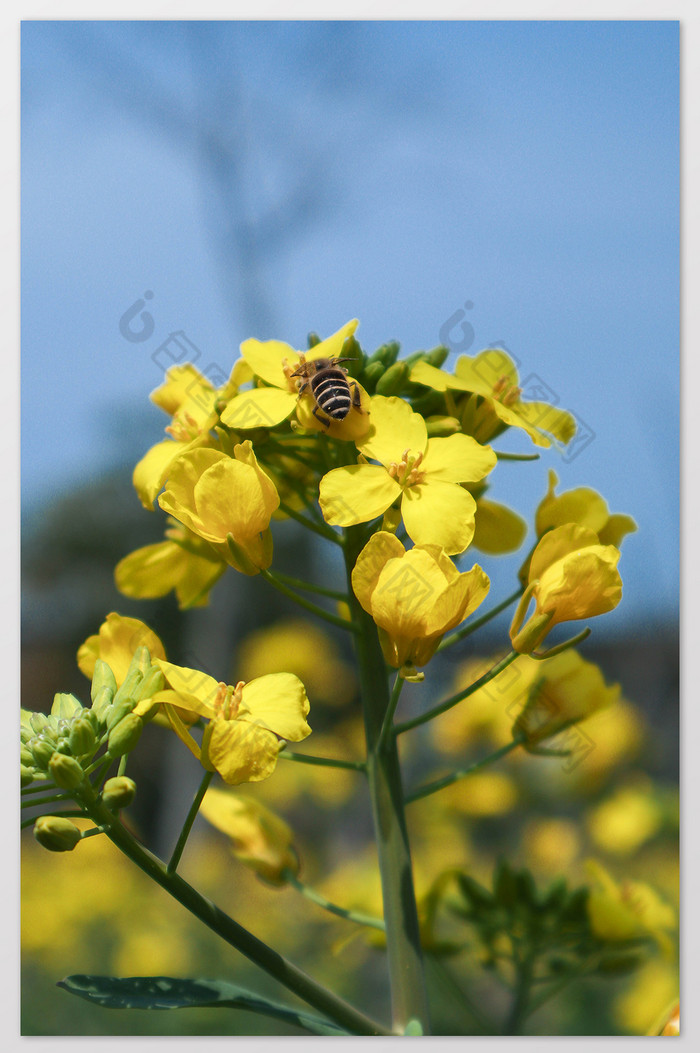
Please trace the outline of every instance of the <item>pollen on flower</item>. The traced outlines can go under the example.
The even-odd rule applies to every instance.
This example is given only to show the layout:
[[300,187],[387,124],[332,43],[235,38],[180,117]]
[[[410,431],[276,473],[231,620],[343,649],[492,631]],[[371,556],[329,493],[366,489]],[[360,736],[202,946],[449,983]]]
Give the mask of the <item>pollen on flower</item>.
[[519,400],[521,395],[521,389],[515,385],[511,384],[508,377],[503,374],[493,386],[493,397],[503,405],[507,407],[511,406]]
[[180,416],[173,418],[171,424],[165,427],[165,432],[177,441],[184,442],[189,442],[199,434],[200,430],[199,426],[194,418],[189,413],[185,413]]
[[221,715],[225,720],[232,720],[237,717],[242,699],[242,690],[245,685],[245,681],[239,681],[234,688],[222,682],[218,682],[217,691],[214,701],[214,709],[216,713]]
[[299,363],[295,366],[290,365],[286,356],[282,360],[282,369],[289,386],[290,391],[294,392],[298,391],[299,382],[298,378],[293,378],[292,375],[295,370],[301,366],[305,365],[306,359],[303,352],[299,352]]

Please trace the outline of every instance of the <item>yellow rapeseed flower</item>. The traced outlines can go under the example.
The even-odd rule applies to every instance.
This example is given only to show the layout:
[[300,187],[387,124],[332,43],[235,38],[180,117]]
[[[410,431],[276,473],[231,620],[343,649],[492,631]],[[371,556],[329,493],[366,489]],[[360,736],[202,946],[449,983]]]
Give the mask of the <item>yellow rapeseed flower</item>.
[[293,846],[293,833],[287,823],[256,799],[215,788],[208,788],[200,807],[201,814],[215,827],[231,838],[233,853],[239,861],[250,867],[266,881],[275,885],[283,885],[286,879],[283,875],[287,870],[296,875],[299,869],[299,858]]
[[[179,666],[160,660],[158,664],[163,672],[169,688],[153,697],[157,702],[162,703],[176,733],[207,770],[217,771],[228,784],[264,780],[274,771],[283,740],[300,741],[312,732],[306,721],[309,705],[303,683],[295,676],[288,673],[266,674],[252,681],[229,686],[198,670]],[[193,739],[180,719],[174,707],[208,720],[200,747]]]
[[550,529],[570,523],[585,527],[595,532],[601,545],[614,545],[617,549],[626,534],[636,531],[637,525],[632,517],[622,514],[611,514],[603,497],[592,488],[580,487],[569,490],[557,496],[554,492],[559,480],[556,474],[551,468],[548,476],[549,486],[548,491],[536,510],[535,523],[537,536],[541,537]]
[[278,340],[264,341],[248,339],[241,344],[241,354],[249,369],[264,385],[240,393],[230,401],[222,415],[222,423],[239,431],[273,427],[288,418],[296,408],[299,421],[303,427],[320,431],[334,438],[353,439],[366,432],[369,425],[366,394],[360,389],[362,400],[361,413],[352,407],[344,421],[331,421],[327,427],[311,413],[316,403],[309,390],[299,397],[300,378],[291,375],[305,362],[311,362],[321,358],[333,359],[342,357],[342,349],[347,338],[353,335],[359,323],[354,318],[335,333],[306,352],[297,351],[288,344]]
[[[620,553],[613,545],[601,545],[593,530],[570,523],[555,528],[544,535],[536,547],[530,561],[527,587],[516,610],[510,630],[513,649],[527,655],[534,652],[552,628],[561,623],[599,615],[613,610],[621,600],[622,584],[617,567]],[[536,604],[535,611],[523,627],[523,622],[532,598]]]
[[587,902],[587,908],[592,929],[597,938],[614,942],[643,937],[652,937],[666,956],[670,956],[673,948],[669,933],[674,931],[676,926],[676,914],[672,906],[661,899],[657,892],[645,883],[627,880],[618,884],[600,864],[590,859],[587,863],[587,870],[593,881]]
[[[416,544],[441,546],[448,555],[464,552],[474,536],[475,499],[460,484],[480,481],[494,468],[497,459],[490,447],[484,447],[468,436],[459,434],[429,440],[425,420],[401,398],[374,396],[370,402],[371,427],[367,438],[358,443],[362,456],[361,463],[332,470],[321,479],[319,501],[326,521],[332,525],[347,526],[370,521],[399,501],[406,532]],[[380,463],[368,464],[368,458]]]
[[[249,574],[256,574],[260,568],[269,566],[272,558],[272,540],[269,528],[270,518],[279,505],[279,497],[273,482],[258,464],[251,442],[248,440],[234,447],[232,458],[217,450],[201,448],[192,450],[180,457],[171,472],[166,489],[159,499],[160,506],[194,533],[210,542],[221,546],[219,552],[237,569]],[[227,544],[229,534],[235,545],[235,555]]]
[[129,670],[135,651],[141,647],[146,647],[153,661],[159,658],[166,659],[165,649],[158,636],[143,622],[135,618],[123,616],[115,612],[110,612],[102,624],[97,634],[88,637],[78,650],[77,662],[80,669],[89,679],[94,675],[96,659],[104,661],[111,669],[118,686],[122,684]]
[[245,363],[236,363],[228,381],[221,389],[217,389],[189,362],[168,369],[164,383],[151,394],[151,400],[173,418],[165,430],[170,437],[154,445],[136,465],[133,475],[133,483],[141,502],[147,509],[151,509],[158,493],[164,484],[171,469],[180,456],[199,446],[212,446],[214,442],[210,433],[218,418],[217,405],[231,397],[237,392],[238,386],[250,377]]
[[487,442],[507,426],[514,426],[523,429],[537,446],[550,447],[552,438],[566,444],[576,432],[576,422],[572,415],[566,411],[542,402],[523,402],[516,367],[507,353],[500,349],[489,348],[474,357],[462,356],[457,360],[454,376],[423,361],[416,363],[411,372],[411,381],[447,393],[455,392],[470,393],[458,410],[463,430],[483,442]]
[[409,662],[422,667],[432,658],[445,632],[455,627],[472,613],[489,593],[489,578],[478,565],[461,574],[442,549],[435,545],[417,545],[406,552],[402,543],[391,533],[380,531],[372,536],[358,557],[352,575],[353,590],[362,606],[372,617],[379,628],[379,635],[386,662],[397,668]]
[[170,520],[171,525],[165,532],[166,540],[137,549],[122,559],[115,568],[115,584],[124,595],[135,598],[159,598],[174,589],[180,610],[208,605],[210,591],[224,572],[227,564],[208,543],[174,520]]

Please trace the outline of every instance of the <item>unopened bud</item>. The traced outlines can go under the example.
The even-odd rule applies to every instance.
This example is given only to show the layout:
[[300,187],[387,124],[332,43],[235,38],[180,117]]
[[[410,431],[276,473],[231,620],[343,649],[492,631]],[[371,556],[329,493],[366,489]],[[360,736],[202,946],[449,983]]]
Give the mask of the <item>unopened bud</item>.
[[388,368],[378,380],[376,386],[376,393],[385,396],[399,395],[409,378],[409,366],[404,362],[396,362]]
[[34,778],[34,773],[31,767],[27,767],[23,764],[21,764],[21,787],[23,788],[27,786],[33,782]]
[[124,698],[118,702],[116,701],[106,708],[103,715],[103,720],[106,725],[107,729],[111,731],[125,716],[132,712],[136,704],[135,698]]
[[72,791],[83,783],[85,777],[83,769],[75,758],[56,752],[52,757],[48,766],[48,771],[56,785],[62,789]]
[[367,364],[362,373],[361,382],[366,389],[373,392],[376,385],[385,372],[385,367],[383,363],[379,361],[372,361]]
[[444,363],[447,358],[449,353],[449,349],[443,346],[438,346],[422,356],[424,361],[438,369]]
[[51,758],[55,750],[55,744],[42,734],[40,734],[30,741],[30,747],[35,761],[39,768],[46,769]]
[[27,746],[21,746],[20,759],[22,765],[31,768],[34,766],[35,760],[33,753]]
[[143,720],[133,713],[129,713],[112,728],[108,740],[108,751],[110,756],[114,757],[121,756],[131,751],[137,743],[143,728]]
[[132,663],[125,679],[116,692],[113,699],[113,704],[117,706],[127,699],[133,702],[134,698],[134,693],[143,678],[143,674],[133,659]]
[[427,433],[429,437],[447,437],[461,430],[460,422],[456,417],[435,415],[426,418]]
[[132,779],[125,776],[118,776],[108,779],[105,783],[102,790],[102,801],[110,810],[114,810],[124,808],[131,804],[134,799],[136,792],[136,784]]
[[43,816],[36,820],[33,830],[34,837],[43,847],[51,851],[59,852],[72,851],[81,839],[81,832],[70,820],[57,816]]
[[96,693],[93,701],[92,708],[89,712],[92,713],[98,724],[104,722],[105,713],[111,705],[114,694],[111,688],[106,684]]
[[94,749],[96,745],[96,738],[92,720],[86,714],[73,722],[68,735],[68,743],[70,747],[71,754],[76,757],[91,753]]
[[133,694],[136,701],[140,701],[151,698],[155,694],[163,689],[165,685],[165,678],[160,668],[156,666],[152,666],[145,675]]
[[109,702],[117,689],[116,679],[111,669],[107,663],[98,657],[95,662],[95,666],[93,674],[91,690],[91,697],[94,708],[98,695],[107,690],[110,696]]

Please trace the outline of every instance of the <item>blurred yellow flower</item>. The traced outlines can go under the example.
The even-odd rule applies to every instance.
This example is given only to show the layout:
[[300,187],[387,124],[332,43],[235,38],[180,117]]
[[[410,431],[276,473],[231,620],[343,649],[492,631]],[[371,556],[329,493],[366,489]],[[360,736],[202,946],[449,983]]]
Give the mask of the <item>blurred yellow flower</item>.
[[200,812],[208,821],[231,839],[233,853],[239,861],[250,867],[263,879],[274,886],[287,883],[283,873],[287,870],[296,875],[299,869],[299,859],[293,845],[293,834],[288,824],[259,801],[253,798],[214,788],[208,788],[200,807]]
[[484,771],[474,773],[440,790],[440,806],[453,808],[464,815],[475,818],[479,818],[506,814],[516,806],[518,799],[518,790],[512,778],[503,772]]
[[632,854],[646,841],[655,835],[661,826],[663,815],[660,802],[654,798],[651,786],[630,787],[620,787],[612,797],[599,804],[587,817],[587,826],[590,834],[597,847],[608,853],[623,856]]
[[585,487],[575,488],[556,496],[555,491],[558,481],[557,473],[549,469],[549,490],[536,510],[535,523],[537,535],[541,537],[550,529],[570,523],[587,528],[595,532],[601,545],[612,545],[618,548],[625,535],[638,529],[633,517],[621,514],[611,514],[603,497],[595,490]]
[[624,881],[618,884],[599,863],[589,859],[585,867],[594,883],[587,900],[587,909],[593,932],[598,938],[614,942],[624,941],[638,937],[652,937],[667,957],[671,955],[673,946],[669,934],[676,929],[676,914],[671,905],[661,899],[657,892],[644,882]]
[[527,532],[527,525],[524,519],[505,505],[480,496],[476,500],[475,531],[472,542],[473,546],[484,553],[491,555],[505,554],[517,550],[523,542]]
[[[555,528],[544,535],[534,550],[530,563],[527,588],[516,610],[510,630],[513,649],[528,655],[538,647],[552,628],[561,623],[599,615],[611,611],[621,601],[622,583],[616,567],[621,553],[612,545],[602,546],[593,530],[570,523]],[[523,623],[532,597],[535,601],[535,611],[523,627]]]
[[461,574],[441,548],[435,545],[417,545],[407,551],[395,535],[381,530],[372,536],[358,557],[352,575],[352,587],[361,605],[372,617],[380,630],[380,639],[386,662],[397,668],[407,663],[423,666],[432,658],[445,632],[455,627],[472,613],[488,594],[489,579],[477,564]]
[[174,520],[170,520],[171,525],[166,531],[167,540],[139,548],[122,559],[115,568],[115,584],[124,595],[135,598],[159,598],[174,589],[181,610],[208,605],[210,591],[224,572],[226,563],[211,545]]
[[[283,745],[282,740],[299,741],[312,732],[305,719],[310,709],[304,686],[298,678],[288,673],[270,674],[245,683],[229,686],[198,670],[182,667],[159,659],[158,663],[170,688],[154,696],[157,702],[162,703],[176,733],[207,770],[216,770],[227,783],[235,785],[247,781],[255,782],[268,778],[275,769],[279,752]],[[200,747],[185,728],[174,707],[208,719]]]
[[581,840],[577,823],[569,819],[557,818],[533,819],[526,825],[523,836],[523,847],[528,865],[548,874],[565,874],[580,852]]
[[[247,441],[234,447],[232,458],[216,450],[196,449],[180,457],[169,476],[166,489],[159,499],[160,506],[196,534],[208,541],[221,546],[220,551],[233,566],[247,574],[256,574],[260,568],[269,566],[272,558],[272,540],[269,528],[270,518],[279,505],[279,497],[273,482],[258,464],[251,442]],[[226,547],[229,534],[235,543],[236,556]]]
[[[415,543],[440,545],[448,555],[460,553],[468,547],[474,533],[475,499],[459,484],[480,481],[494,468],[497,459],[492,450],[461,434],[429,440],[425,420],[404,400],[398,397],[374,396],[371,400],[371,427],[367,438],[358,444],[362,455],[360,463],[332,470],[322,478],[319,489],[319,501],[324,517],[329,524],[345,527],[371,521],[399,501],[406,532]],[[380,463],[367,463],[367,457]]]
[[[659,1035],[663,1029],[674,1017],[678,1002],[679,980],[677,968],[674,963],[657,957],[650,960],[634,973],[624,991],[618,994],[614,1002],[614,1017],[619,1026],[631,1035]],[[670,1030],[665,1034],[674,1035],[674,1030]]]
[[576,432],[576,421],[569,412],[541,402],[523,402],[516,367],[508,354],[500,349],[490,348],[473,357],[463,356],[457,360],[454,376],[423,361],[417,363],[411,370],[411,381],[444,392],[463,392],[472,394],[458,407],[463,430],[486,443],[504,427],[515,426],[525,431],[536,445],[546,447],[551,445],[550,437],[567,444]]

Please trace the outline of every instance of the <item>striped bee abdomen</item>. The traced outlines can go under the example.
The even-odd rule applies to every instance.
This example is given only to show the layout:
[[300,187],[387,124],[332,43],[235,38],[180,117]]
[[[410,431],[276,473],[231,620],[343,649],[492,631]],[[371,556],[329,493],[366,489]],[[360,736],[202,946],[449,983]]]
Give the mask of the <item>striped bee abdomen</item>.
[[349,385],[343,372],[337,368],[330,370],[324,370],[311,378],[311,389],[319,408],[331,418],[335,420],[343,420],[350,410],[351,400]]

